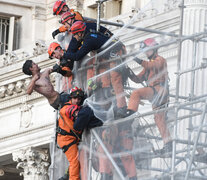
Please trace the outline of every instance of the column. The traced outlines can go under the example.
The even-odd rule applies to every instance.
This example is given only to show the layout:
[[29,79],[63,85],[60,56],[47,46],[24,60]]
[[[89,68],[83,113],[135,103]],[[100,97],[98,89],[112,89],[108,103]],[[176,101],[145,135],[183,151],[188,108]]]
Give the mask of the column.
[[18,162],[16,169],[22,168],[23,170],[24,171],[19,174],[24,177],[24,180],[49,180],[48,173],[48,168],[49,164],[48,159],[49,161],[49,155],[48,150],[42,150],[30,147],[29,148],[23,149],[17,151],[12,154],[13,158],[14,161]]

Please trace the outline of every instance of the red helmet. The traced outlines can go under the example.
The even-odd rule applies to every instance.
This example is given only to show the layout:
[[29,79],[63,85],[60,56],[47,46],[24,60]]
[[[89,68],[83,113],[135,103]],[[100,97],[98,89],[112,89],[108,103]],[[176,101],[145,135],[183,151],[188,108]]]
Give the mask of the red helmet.
[[75,18],[75,14],[74,14],[70,12],[65,12],[61,17],[60,23],[62,23],[62,24],[70,19],[71,19]]
[[150,47],[158,45],[158,44],[155,40],[154,38],[149,38],[145,40],[140,43],[140,48],[142,49],[146,47]]
[[86,24],[82,21],[77,21],[72,25],[71,29],[70,29],[72,34],[76,34],[76,33],[85,31],[86,27]]
[[79,97],[83,98],[84,97],[84,93],[82,89],[77,87],[77,86],[73,88],[70,90],[70,96],[73,98]]
[[55,42],[54,42],[50,44],[48,48],[48,53],[50,58],[51,57],[53,52],[55,51],[57,47],[61,47],[60,44],[59,44]]
[[66,4],[67,3],[63,0],[59,0],[57,1],[56,1],[53,7],[53,15],[59,15],[59,14],[62,10],[63,8]]

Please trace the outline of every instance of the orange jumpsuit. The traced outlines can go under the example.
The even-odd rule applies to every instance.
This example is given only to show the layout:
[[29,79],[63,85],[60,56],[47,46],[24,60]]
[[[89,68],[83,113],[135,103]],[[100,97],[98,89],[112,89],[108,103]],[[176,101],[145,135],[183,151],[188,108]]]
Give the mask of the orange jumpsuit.
[[[72,76],[68,77],[63,77],[63,91],[66,92],[67,92],[67,90],[72,88],[72,84],[73,78]],[[74,11],[74,9],[70,9],[71,14],[72,13],[75,13],[76,14],[75,19],[75,20],[82,21],[84,20],[82,16],[78,11]],[[68,30],[63,24],[59,29],[60,32],[64,32]]]
[[[128,109],[136,112],[138,109],[139,104],[142,99],[148,100],[153,103],[152,104],[152,109],[162,108],[162,106],[168,103],[168,95],[169,91],[168,86],[168,78],[167,65],[166,60],[162,57],[158,55],[157,54],[153,60],[152,58],[149,62],[147,61],[143,61],[141,65],[145,68],[137,75],[137,79],[133,79],[134,82],[139,83],[143,82],[145,80],[148,85],[149,86],[143,88],[137,89],[133,91],[130,97],[128,105]],[[161,112],[154,115],[154,119],[162,137],[165,143],[169,141],[170,134],[167,128],[165,120],[166,112]]]
[[78,144],[80,140],[81,132],[75,131],[73,127],[74,123],[74,115],[77,115],[78,112],[80,107],[76,105],[72,105],[69,103],[67,104],[61,108],[60,113],[60,117],[58,123],[58,127],[59,125],[57,132],[58,133],[57,138],[57,142],[60,148],[62,148],[70,164],[69,167],[69,179],[72,180],[80,180],[80,165],[78,157]]
[[[120,108],[121,108],[127,105],[126,104],[125,95],[123,95],[124,91],[122,76],[121,72],[120,72],[116,70],[112,70],[114,71],[110,71],[110,73],[107,73],[103,75],[99,78],[98,77],[97,81],[102,83],[102,88],[108,88],[112,85],[114,92],[116,96],[117,107]],[[99,64],[97,73],[99,74],[103,73],[108,70],[117,66],[117,62],[114,61],[107,64],[100,65]],[[92,68],[87,70],[87,80],[93,77],[95,73],[95,68]],[[126,50],[124,46],[122,46],[120,50],[116,52],[117,56],[121,56],[124,54],[126,54]],[[99,63],[104,62],[105,62],[109,59],[105,59],[105,57],[102,57],[98,58]],[[95,63],[95,57],[93,60],[88,63],[88,65],[91,65]]]
[[[122,124],[124,125],[118,124],[120,125],[115,126],[105,129],[102,133],[102,138],[105,145],[111,155],[114,152],[120,152],[131,151],[133,148],[133,138],[131,134],[132,130],[131,129],[131,124]],[[136,166],[134,158],[132,154],[128,153],[124,155],[122,155],[119,157],[124,168],[125,172],[124,174],[128,176],[129,178],[133,178],[137,176],[136,170]],[[105,174],[112,176],[113,168],[112,164],[106,156],[101,146],[98,147],[98,152],[102,154],[99,157],[99,172]],[[114,160],[117,161],[117,159]]]

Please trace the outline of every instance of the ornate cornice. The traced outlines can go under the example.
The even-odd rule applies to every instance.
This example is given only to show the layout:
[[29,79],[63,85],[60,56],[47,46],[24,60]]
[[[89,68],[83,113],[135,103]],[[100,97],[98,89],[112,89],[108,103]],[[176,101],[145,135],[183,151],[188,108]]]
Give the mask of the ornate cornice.
[[[0,86],[0,110],[19,104],[25,103],[25,102],[29,101],[43,97],[43,96],[37,93],[38,92],[33,92],[32,95],[27,95],[26,92],[27,87],[30,82],[31,78],[26,78],[28,79],[24,79],[20,80]],[[51,74],[50,78],[53,85],[54,87],[55,85],[55,74]],[[9,100],[13,99],[12,100],[12,101]]]
[[[159,15],[164,13],[168,13],[177,9],[179,5],[181,0],[165,0],[165,3],[160,4],[158,0],[158,2],[156,1],[152,2],[150,6],[146,6],[148,7],[144,9],[134,8],[132,8],[131,13],[126,14],[117,16],[113,18],[110,19],[110,21],[122,22],[126,24],[131,20],[134,22],[139,22],[147,19],[151,19],[158,16]],[[112,27],[112,29],[116,29],[116,27]]]
[[[17,63],[27,59],[31,59],[36,57],[47,53],[47,47],[45,43],[45,41],[39,40],[38,39],[35,43],[35,47],[34,45],[33,49],[29,50],[31,52],[26,52],[26,51],[22,49],[15,51],[5,51],[5,53],[4,54],[0,56],[0,68],[2,68],[6,67],[10,65],[13,65]],[[48,55],[47,56],[48,58]]]

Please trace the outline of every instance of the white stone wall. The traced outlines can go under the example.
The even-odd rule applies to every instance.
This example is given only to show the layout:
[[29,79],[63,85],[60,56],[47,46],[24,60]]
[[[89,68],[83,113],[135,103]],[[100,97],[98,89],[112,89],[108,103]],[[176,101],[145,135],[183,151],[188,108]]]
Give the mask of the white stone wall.
[[[21,26],[20,35],[20,49],[12,53],[10,52],[0,56],[0,146],[0,157],[26,147],[31,146],[38,146],[47,144],[51,142],[51,137],[54,136],[54,127],[56,114],[50,106],[45,98],[35,92],[30,97],[24,93],[30,79],[21,72],[22,65],[26,59],[31,58],[43,68],[51,67],[55,61],[49,60],[46,52],[47,48],[43,42],[38,40],[46,41],[46,45],[53,41],[51,35],[52,31],[59,27],[58,18],[52,15],[52,8],[55,0],[41,1],[43,0],[34,1],[30,0],[26,1],[0,0],[0,14],[12,15],[16,16]],[[178,8],[179,1],[173,0],[165,0],[153,1],[150,5],[148,0],[129,0],[122,0],[122,8],[117,7],[120,1],[111,1],[103,4],[103,18],[113,21],[127,24],[132,18],[136,16],[135,20],[131,22],[131,25],[163,31],[170,32],[178,32],[179,28],[179,20],[180,12]],[[193,33],[202,31],[206,22],[206,14],[207,2],[203,0],[187,0],[184,21],[184,34],[188,35]],[[140,31],[127,30],[115,27],[106,26],[115,33],[120,33],[120,38],[126,46],[128,52],[131,52],[139,48],[139,42],[149,37],[153,37],[162,42],[171,41],[171,37]],[[176,80],[176,75],[177,45],[172,45],[159,50],[160,54],[167,59],[169,72],[171,93],[175,94]],[[67,1],[71,8],[79,9],[85,16],[96,18],[96,7],[95,0],[86,1]],[[192,52],[192,44],[186,41],[183,45],[182,70],[191,67],[192,55],[188,52]],[[196,82],[195,94],[204,94],[206,91],[206,70],[197,72],[196,76],[200,81]],[[181,80],[181,95],[189,95],[189,75],[185,75]],[[206,56],[206,45],[203,43],[199,43],[199,47],[196,65],[198,65],[202,62],[202,58]],[[187,124],[184,122],[179,125],[180,138],[187,138],[187,133],[182,133],[184,128],[186,131]],[[153,162],[153,166],[157,167],[166,168],[165,164],[158,160]],[[142,69],[133,62],[129,64],[136,73]],[[141,106],[140,112],[145,112],[150,109]],[[120,9],[122,14],[119,15]]]

